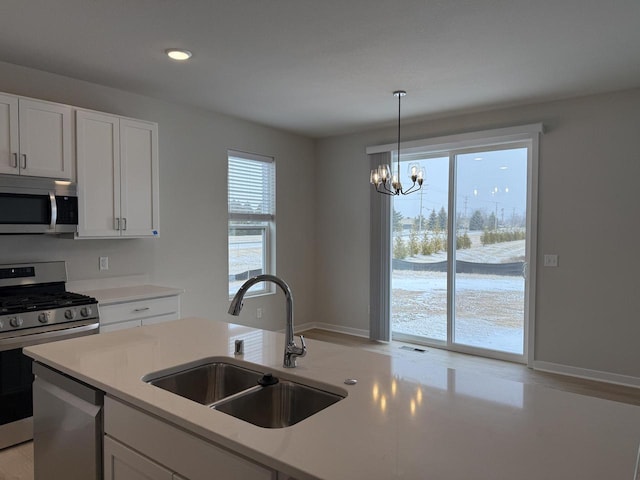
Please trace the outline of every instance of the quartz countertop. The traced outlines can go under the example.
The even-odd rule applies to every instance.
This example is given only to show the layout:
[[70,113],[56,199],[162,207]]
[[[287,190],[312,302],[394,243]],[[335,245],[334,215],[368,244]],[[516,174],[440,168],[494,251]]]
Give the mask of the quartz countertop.
[[[540,385],[527,384],[430,364],[428,356],[399,350],[390,356],[308,339],[308,352],[295,369],[286,369],[287,374],[325,383],[348,392],[348,397],[291,427],[276,430],[258,427],[142,382],[141,378],[149,373],[212,356],[233,356],[234,340],[245,339],[245,354],[235,359],[262,365],[276,376],[282,371],[283,334],[198,318],[192,318],[24,348],[27,355],[137,407],[254,460],[299,479],[366,480],[415,479],[453,480],[466,479],[532,479],[630,480],[633,476],[640,435],[640,407],[556,390]],[[357,385],[344,385],[346,378],[358,379]]]
[[146,285],[138,285],[90,290],[81,292],[84,294],[96,298],[99,304],[103,306],[118,303],[157,298],[178,295],[184,293],[183,289],[152,285],[144,284]]

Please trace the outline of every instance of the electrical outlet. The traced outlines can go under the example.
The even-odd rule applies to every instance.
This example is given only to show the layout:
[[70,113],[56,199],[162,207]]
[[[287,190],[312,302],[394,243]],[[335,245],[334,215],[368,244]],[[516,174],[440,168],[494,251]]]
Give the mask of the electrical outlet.
[[105,256],[101,256],[100,258],[99,256],[99,269],[100,271],[104,271],[109,270],[109,258]]
[[256,314],[256,318],[261,319],[263,315],[263,309],[261,308],[257,308]]
[[545,254],[544,257],[544,266],[547,267],[557,267],[558,265],[558,255],[556,254]]

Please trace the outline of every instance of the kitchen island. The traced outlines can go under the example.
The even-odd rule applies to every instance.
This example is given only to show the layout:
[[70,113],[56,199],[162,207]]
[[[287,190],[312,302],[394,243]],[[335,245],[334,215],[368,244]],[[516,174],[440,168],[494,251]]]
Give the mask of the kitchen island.
[[[428,356],[405,351],[389,356],[312,340],[307,341],[308,353],[293,370],[282,368],[283,334],[198,318],[170,322],[26,348],[24,352],[38,362],[105,392],[105,448],[112,443],[112,432],[138,428],[149,432],[170,430],[176,434],[174,446],[167,445],[157,436],[154,456],[145,450],[147,444],[131,445],[132,453],[151,460],[167,476],[151,474],[148,478],[213,478],[209,467],[198,470],[198,449],[215,448],[214,455],[201,454],[203,464],[228,454],[231,464],[237,460],[256,467],[257,478],[342,479],[525,479],[632,480],[640,441],[640,407],[559,391],[539,385],[525,384],[428,364]],[[261,428],[141,381],[150,373],[220,355],[259,365],[266,371],[300,377],[300,382],[314,386],[320,382],[346,392],[347,397],[297,424],[284,428]],[[197,442],[184,472],[173,466],[171,458],[183,442]],[[244,355],[234,356],[234,340],[244,340]],[[357,385],[345,385],[344,379],[357,379]]]

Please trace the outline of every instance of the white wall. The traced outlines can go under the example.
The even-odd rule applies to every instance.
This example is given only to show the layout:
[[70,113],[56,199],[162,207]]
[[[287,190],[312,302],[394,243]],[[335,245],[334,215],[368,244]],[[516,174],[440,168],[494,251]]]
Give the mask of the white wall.
[[[538,250],[535,355],[537,361],[640,378],[640,258],[638,247],[640,243],[638,184],[640,176],[640,88],[635,90],[427,121],[403,125],[403,139],[407,140],[540,122],[548,129],[540,144]],[[364,147],[395,142],[395,127],[324,139],[316,143],[318,185],[328,186],[317,191],[318,252],[316,268],[318,272],[318,318],[343,328],[364,331],[368,330],[369,280],[369,167]],[[558,253],[559,268],[541,268],[542,253]]]
[[[297,324],[313,321],[314,288],[313,267],[315,222],[308,212],[315,210],[313,185],[308,181],[314,177],[314,146],[312,140],[230,117],[180,106],[155,99],[6,63],[0,63],[0,91],[23,95],[158,122],[159,126],[160,188],[160,238],[129,240],[73,240],[41,236],[0,236],[0,264],[27,261],[67,260],[69,281],[132,275],[149,275],[150,282],[187,289],[183,299],[183,314],[240,322],[278,330],[284,328],[284,296],[280,293],[247,301],[240,318],[226,314],[229,303],[227,291],[227,184],[226,152],[228,148],[274,156],[277,168],[277,273],[289,283],[295,296]],[[110,257],[110,271],[98,272],[98,258],[102,254]],[[257,306],[264,308],[264,316],[260,321],[255,319]]]

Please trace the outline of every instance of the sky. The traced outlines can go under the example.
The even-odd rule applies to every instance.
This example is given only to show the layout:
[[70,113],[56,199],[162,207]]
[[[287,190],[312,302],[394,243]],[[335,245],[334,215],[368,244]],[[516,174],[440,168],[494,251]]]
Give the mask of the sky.
[[[527,148],[514,149],[461,154],[457,156],[456,210],[464,216],[470,217],[475,210],[480,210],[487,215],[497,212],[500,222],[503,214],[506,222],[514,214],[524,216],[526,212],[527,160]],[[428,218],[433,208],[438,212],[442,206],[448,210],[449,170],[449,157],[444,157],[422,159],[418,162],[425,171],[425,181],[421,190],[406,196],[392,197],[394,208],[405,217],[415,218],[419,214],[421,202],[423,216]],[[408,177],[409,164],[417,161],[403,161],[401,153],[401,180],[406,189],[411,183]]]

